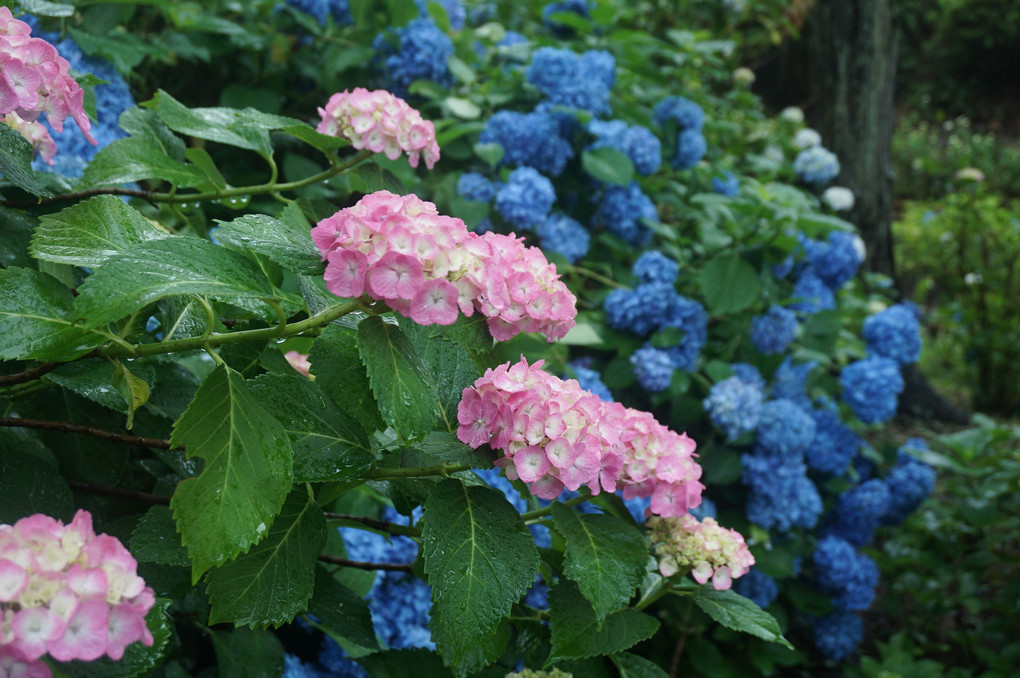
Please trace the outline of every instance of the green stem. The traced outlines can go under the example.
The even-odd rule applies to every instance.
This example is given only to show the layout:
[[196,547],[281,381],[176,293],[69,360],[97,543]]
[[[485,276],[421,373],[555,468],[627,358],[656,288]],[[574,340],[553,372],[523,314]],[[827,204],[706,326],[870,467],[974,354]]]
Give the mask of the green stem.
[[660,588],[656,592],[641,600],[632,608],[639,611],[646,608],[669,593],[673,593],[671,586],[672,585],[671,580],[666,579]]
[[625,288],[626,286],[608,277],[586,268],[578,266],[571,266],[569,270],[607,285],[616,288]]
[[381,480],[395,478],[402,478],[419,477],[439,475],[447,478],[454,473],[471,470],[472,465],[443,463],[438,465],[423,467],[395,468],[378,468],[372,469],[365,474],[365,478],[376,480]]
[[[578,496],[562,502],[556,502],[565,507],[570,507],[582,503],[592,498],[590,492],[586,487],[582,487]],[[521,518],[526,522],[530,521],[550,515],[552,512],[552,508],[556,503],[544,508],[538,509],[521,514]]]

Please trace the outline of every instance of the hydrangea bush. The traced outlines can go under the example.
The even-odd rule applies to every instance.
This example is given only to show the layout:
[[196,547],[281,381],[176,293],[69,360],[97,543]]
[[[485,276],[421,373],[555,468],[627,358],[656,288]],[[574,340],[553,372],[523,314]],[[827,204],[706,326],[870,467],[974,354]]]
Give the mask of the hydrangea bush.
[[[217,107],[173,81],[134,84],[130,70],[172,76],[174,66],[94,40],[104,23],[84,12],[74,35],[90,58],[106,57],[127,80],[139,105],[101,95],[106,84],[72,72],[120,117],[93,156],[27,125],[40,110],[58,132],[62,112],[88,131],[84,109],[39,104],[54,93],[9,71],[3,154],[0,326],[2,445],[0,521],[84,525],[79,508],[121,541],[80,567],[131,571],[130,585],[106,581],[109,634],[101,652],[66,653],[60,640],[74,616],[71,594],[47,592],[45,620],[4,633],[0,659],[31,671],[104,676],[238,671],[255,662],[270,675],[603,675],[664,675],[658,643],[706,626],[681,659],[686,671],[710,673],[695,657],[711,656],[745,674],[771,664],[844,659],[855,651],[879,573],[866,551],[875,534],[903,519],[931,491],[932,470],[905,450],[897,458],[869,447],[862,436],[895,413],[900,366],[918,360],[917,317],[857,285],[863,248],[822,192],[838,174],[838,158],[798,156],[821,147],[793,113],[769,120],[733,70],[729,47],[678,30],[637,38],[645,20],[626,4],[395,2],[377,10],[359,2],[286,2],[204,8],[207,36],[167,7],[137,7],[124,26],[143,33],[152,17],[166,22],[169,54],[209,61],[209,79],[224,78]],[[51,56],[72,103],[85,94],[30,28],[58,29],[60,16],[22,23],[2,7],[10,63],[26,64],[23,44]],[[11,618],[46,605],[23,602],[25,562],[0,550],[0,605]],[[71,566],[66,587],[86,604],[101,586]],[[38,173],[31,165],[34,145],[44,161],[55,150],[79,161]],[[239,85],[227,66],[255,69],[262,85]],[[718,652],[725,643],[746,645],[747,653]]]

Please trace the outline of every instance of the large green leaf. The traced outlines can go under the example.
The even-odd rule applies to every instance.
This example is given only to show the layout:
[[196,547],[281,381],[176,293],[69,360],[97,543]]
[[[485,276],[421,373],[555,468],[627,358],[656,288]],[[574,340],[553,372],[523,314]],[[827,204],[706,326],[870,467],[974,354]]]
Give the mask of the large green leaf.
[[275,634],[267,630],[253,630],[242,627],[228,631],[209,630],[218,659],[217,674],[218,678],[278,678],[283,674],[285,663],[285,651]]
[[326,541],[326,525],[321,511],[308,486],[298,486],[291,492],[265,538],[248,552],[212,571],[208,578],[207,592],[212,603],[209,624],[226,622],[253,627],[279,626],[290,621],[304,609],[313,592],[317,559]]
[[586,514],[580,515],[574,511],[557,503],[552,505],[552,513],[557,530],[562,534],[566,542],[564,575],[578,583],[583,594],[592,605],[599,627],[609,614],[626,606],[644,577],[648,556],[648,546],[640,532],[631,524],[610,515]]
[[723,252],[712,258],[701,272],[699,282],[703,295],[711,311],[717,314],[736,312],[748,307],[758,298],[760,289],[760,280],[754,267],[734,252]]
[[167,507],[158,505],[150,508],[134,528],[130,541],[130,550],[133,556],[140,561],[180,567],[190,566],[191,562],[177,532],[171,511]]
[[131,314],[142,307],[166,297],[177,295],[202,294],[223,300],[235,300],[273,298],[274,294],[271,284],[262,271],[252,262],[241,255],[198,238],[175,237],[144,243],[111,260],[82,283],[73,308],[75,316],[88,328],[98,327]]
[[510,609],[533,584],[538,571],[538,551],[520,516],[499,492],[483,486],[466,486],[458,480],[448,479],[437,485],[424,504],[423,554],[425,571],[432,589],[433,606],[431,624],[434,638],[446,664],[465,671],[483,666],[495,659],[502,648],[494,647],[496,655],[480,656],[474,651],[495,632],[500,621],[509,614]]
[[592,150],[584,151],[582,155],[582,166],[587,173],[598,181],[624,186],[628,186],[634,175],[634,164],[627,155],[616,149],[606,146]]
[[619,653],[621,654],[611,655],[611,659],[616,666],[620,673],[620,678],[668,678],[667,672],[652,661],[631,653]]
[[333,403],[343,412],[355,418],[367,432],[373,432],[385,427],[371,390],[368,375],[359,355],[356,331],[336,324],[327,326],[313,344],[309,356],[312,367],[311,371],[316,377],[316,383]]
[[294,453],[294,477],[296,482],[323,482],[355,477],[370,466],[373,458],[368,436],[357,421],[339,410],[325,395],[315,382],[297,375],[262,374],[250,384],[250,389],[255,399],[281,422],[291,441]]
[[150,139],[134,136],[115,140],[99,151],[86,168],[78,185],[81,188],[116,185],[148,179],[164,180],[176,186],[187,188],[203,184],[208,181],[204,171],[192,164],[176,160],[163,149],[152,144]]
[[52,277],[31,269],[13,267],[0,270],[0,359],[70,360],[79,357],[101,343],[105,337],[97,333],[87,331],[73,324],[71,311],[73,297],[68,289]]
[[209,568],[223,564],[265,537],[291,488],[292,451],[284,428],[251,397],[242,375],[221,364],[205,379],[185,413],[174,426],[170,444],[187,446],[187,457],[202,457],[206,464],[198,478],[182,480],[171,499],[171,508],[193,564],[192,573],[194,582]]
[[19,133],[4,123],[0,128],[0,174],[7,181],[36,196],[47,196],[51,194],[35,179],[31,166],[34,153],[32,145]]
[[438,406],[436,399],[436,392],[427,367],[414,347],[398,326],[385,322],[381,317],[373,316],[360,323],[357,330],[359,352],[370,380],[370,384],[384,420],[407,439],[419,437],[430,431],[436,422]]
[[0,428],[0,450],[5,450],[0,455],[0,524],[12,524],[21,518],[38,513],[42,513],[69,522],[74,512],[74,503],[71,491],[59,470],[56,459],[29,430],[20,428]]
[[378,641],[375,633],[370,610],[366,600],[339,582],[320,564],[315,571],[314,594],[308,605],[308,612],[316,617],[318,625],[327,631],[330,635],[348,640],[363,648],[372,649],[378,648]]
[[793,646],[783,635],[776,619],[751,601],[731,590],[719,591],[707,586],[699,586],[693,593],[694,602],[709,616],[727,628],[750,634],[768,641],[781,644],[792,650]]
[[215,238],[225,243],[243,246],[265,255],[285,267],[297,273],[320,274],[323,266],[322,258],[311,239],[309,227],[296,227],[294,222],[285,222],[266,215],[250,214],[220,225]]
[[660,623],[655,618],[633,609],[626,609],[609,615],[600,627],[591,605],[582,595],[576,584],[563,580],[549,592],[551,616],[551,637],[552,647],[549,664],[565,659],[582,658],[621,652],[650,637],[658,630]]

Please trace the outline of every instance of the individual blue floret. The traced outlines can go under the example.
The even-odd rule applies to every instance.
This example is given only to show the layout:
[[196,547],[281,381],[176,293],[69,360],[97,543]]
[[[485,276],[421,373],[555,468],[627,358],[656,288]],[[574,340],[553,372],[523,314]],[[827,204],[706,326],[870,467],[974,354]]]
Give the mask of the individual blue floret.
[[[584,110],[597,115],[610,112],[609,94],[612,87],[610,70],[615,71],[615,61],[608,52],[601,52],[593,56],[580,56],[568,49],[542,47],[535,51],[526,72],[526,79],[542,92],[551,104]],[[609,68],[611,60],[613,68]]]
[[576,262],[587,254],[590,246],[590,234],[579,222],[561,213],[554,213],[534,229],[540,240],[540,247],[544,250],[558,253],[572,263]]
[[743,434],[754,430],[758,425],[762,412],[764,394],[761,386],[741,380],[739,376],[732,376],[713,385],[702,404],[715,426],[725,432],[728,440],[733,441]]
[[902,304],[897,304],[867,318],[863,325],[862,335],[866,342],[869,353],[891,359],[902,365],[918,362],[921,350],[920,326],[917,317],[909,308]]
[[653,110],[653,120],[660,127],[665,127],[669,121],[675,121],[680,130],[691,129],[700,130],[703,126],[705,118],[703,109],[693,101],[679,96],[670,96],[657,103]]
[[545,221],[556,198],[555,191],[550,180],[530,167],[519,167],[512,172],[506,182],[499,187],[495,199],[495,208],[508,223],[515,227],[531,230]]
[[881,519],[883,524],[895,525],[904,521],[910,513],[917,509],[934,490],[936,478],[936,473],[933,467],[911,455],[907,450],[912,449],[927,449],[927,444],[921,439],[914,438],[907,441],[897,452],[897,464],[884,479],[889,491],[890,499],[888,509]]
[[751,322],[751,340],[757,350],[766,355],[782,354],[797,336],[798,326],[796,313],[777,305],[772,305],[767,313],[754,317]]
[[651,232],[649,228],[640,223],[640,219],[658,220],[658,213],[653,201],[643,193],[637,182],[632,181],[627,187],[619,186],[611,186],[607,187],[600,202],[594,218],[596,224],[603,226],[629,244],[636,246],[644,246],[651,240]]
[[758,446],[768,453],[785,457],[794,457],[801,458],[815,437],[815,423],[811,416],[797,405],[793,400],[777,399],[766,402],[762,407],[760,420],[756,430]]
[[537,110],[528,114],[509,111],[498,111],[488,121],[480,136],[480,143],[499,143],[505,151],[499,164],[513,166],[529,166],[552,176],[558,176],[564,169],[568,160],[573,156],[572,146],[561,135],[560,125],[556,117],[545,111]]
[[410,84],[416,80],[429,80],[443,86],[449,86],[453,81],[447,64],[454,52],[452,41],[431,19],[419,18],[413,20],[406,26],[388,31],[378,36],[373,43],[373,48],[383,61],[388,87],[396,96],[407,97]]
[[890,359],[881,357],[870,357],[855,362],[844,368],[840,376],[843,400],[848,404],[860,420],[865,423],[882,423],[889,420],[895,415],[898,402],[898,394],[905,388],[898,363]]
[[696,129],[687,129],[678,134],[675,152],[671,162],[674,168],[681,170],[695,167],[707,153],[707,143],[701,131]]
[[421,17],[426,18],[430,17],[427,6],[429,2],[438,2],[445,10],[450,23],[450,27],[454,30],[460,30],[464,28],[466,21],[466,10],[461,0],[414,0],[417,6]]
[[855,235],[844,231],[832,231],[825,242],[813,242],[813,246],[809,252],[809,259],[811,270],[819,278],[832,290],[837,290],[855,276],[862,260],[857,248]]
[[775,580],[754,566],[747,573],[734,582],[734,590],[741,595],[749,599],[761,608],[767,608],[778,597],[779,589]]
[[753,453],[742,456],[743,470],[741,480],[749,489],[745,510],[748,520],[765,529],[786,532],[794,527],[813,528],[817,523],[823,507],[818,490],[808,477],[806,466],[794,457],[783,458],[770,454]]
[[634,373],[639,384],[646,390],[650,392],[660,392],[666,390],[670,385],[674,368],[670,355],[662,350],[651,347],[645,347],[638,350],[630,357],[630,361],[634,368]]
[[874,600],[875,590],[879,580],[879,569],[871,558],[856,551],[850,543],[839,537],[830,535],[820,539],[813,557],[818,581],[823,591],[830,595],[837,610],[848,611],[866,610]]
[[836,303],[832,290],[809,268],[804,270],[799,277],[792,293],[792,297],[799,300],[793,303],[789,307],[807,314],[812,314],[825,310],[835,309]]
[[713,191],[722,195],[730,197],[735,197],[739,195],[740,191],[739,182],[736,176],[731,172],[727,172],[722,177],[713,177],[712,182]]
[[863,639],[864,629],[862,619],[857,614],[847,611],[838,611],[814,621],[814,641],[818,650],[827,658],[836,661],[841,661],[852,654],[856,649]]
[[456,189],[457,195],[467,200],[482,202],[488,202],[492,200],[496,192],[496,187],[493,182],[486,177],[476,172],[463,172],[459,178]]
[[648,250],[641,255],[632,266],[632,274],[642,283],[674,283],[679,275],[679,266],[674,260],[657,250]]
[[890,504],[890,490],[882,479],[875,478],[863,482],[838,496],[830,518],[823,533],[841,537],[853,546],[860,547],[871,542],[874,531],[879,525],[882,518],[887,512]]
[[795,363],[792,357],[788,356],[774,373],[771,394],[772,399],[784,399],[792,401],[805,410],[811,408],[811,401],[807,394],[806,381],[811,372],[818,364],[814,361],[809,361],[802,363]]
[[805,460],[810,468],[819,472],[832,475],[842,474],[857,454],[861,443],[859,438],[851,429],[844,425],[837,412],[823,408],[818,408],[811,411],[811,415],[815,422],[815,438],[805,452]]
[[660,318],[659,329],[678,328],[684,330],[684,336],[678,344],[666,349],[670,356],[676,369],[683,371],[690,371],[695,369],[700,352],[707,339],[708,314],[699,302],[679,295],[675,295],[667,308],[664,316]]
[[840,172],[840,162],[835,154],[821,146],[814,146],[800,152],[796,157],[793,164],[793,168],[799,180],[805,183],[818,186],[826,184],[835,178]]

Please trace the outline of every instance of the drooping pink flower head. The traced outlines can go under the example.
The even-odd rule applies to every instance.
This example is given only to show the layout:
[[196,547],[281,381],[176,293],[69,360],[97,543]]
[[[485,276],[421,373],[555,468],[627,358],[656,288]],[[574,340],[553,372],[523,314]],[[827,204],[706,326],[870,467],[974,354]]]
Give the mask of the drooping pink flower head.
[[349,139],[355,149],[367,149],[375,153],[385,153],[390,160],[396,159],[402,152],[406,153],[411,167],[416,168],[421,156],[430,170],[439,159],[440,152],[432,122],[424,120],[418,111],[388,91],[382,90],[369,91],[363,88],[356,88],[350,92],[346,90],[332,95],[325,107],[317,109],[322,119],[317,128],[320,133]]
[[733,580],[747,573],[755,561],[740,532],[720,526],[714,518],[707,517],[701,522],[688,513],[677,517],[650,517],[646,524],[650,531],[649,536],[654,554],[658,560],[660,572],[668,577],[681,572],[690,572],[699,585],[711,580],[715,590],[726,590],[730,588]]

